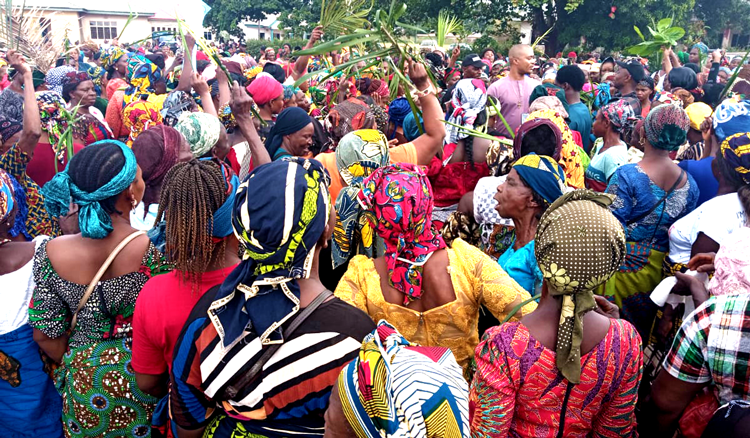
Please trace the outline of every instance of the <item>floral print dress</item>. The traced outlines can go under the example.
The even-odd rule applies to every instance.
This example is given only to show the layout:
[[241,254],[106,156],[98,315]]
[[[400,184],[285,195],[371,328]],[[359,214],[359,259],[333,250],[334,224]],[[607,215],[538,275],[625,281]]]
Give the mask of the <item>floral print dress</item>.
[[72,316],[88,286],[70,282],[60,277],[51,264],[46,252],[47,240],[37,249],[34,260],[33,275],[36,285],[30,309],[29,323],[50,338],[57,338],[69,332],[68,351],[64,354],[61,367],[55,371],[56,385],[63,399],[63,416],[64,430],[67,437],[95,436],[100,437],[149,437],[151,433],[151,416],[158,399],[140,391],[136,385],[135,374],[130,364],[132,355],[132,322],[137,296],[148,279],[169,269],[164,257],[151,243],[143,258],[140,270],[100,282],[79,314],[76,327],[70,330]]

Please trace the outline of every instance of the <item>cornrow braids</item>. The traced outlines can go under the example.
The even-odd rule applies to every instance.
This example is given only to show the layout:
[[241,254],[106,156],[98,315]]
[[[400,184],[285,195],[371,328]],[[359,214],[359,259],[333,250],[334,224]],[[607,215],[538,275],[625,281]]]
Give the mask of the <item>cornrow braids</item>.
[[183,272],[183,281],[192,281],[195,289],[199,286],[203,274],[209,267],[214,259],[223,258],[226,247],[226,239],[217,244],[213,243],[213,214],[223,205],[227,198],[224,178],[218,165],[210,161],[200,161],[194,159],[188,162],[179,163],[170,169],[165,176],[160,196],[157,222],[163,218],[166,222],[166,256],[176,269]]

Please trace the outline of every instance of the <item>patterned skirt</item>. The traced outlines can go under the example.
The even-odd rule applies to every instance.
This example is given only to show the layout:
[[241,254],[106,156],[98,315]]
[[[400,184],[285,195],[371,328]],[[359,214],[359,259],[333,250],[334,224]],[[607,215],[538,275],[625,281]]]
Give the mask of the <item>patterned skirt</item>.
[[103,341],[69,350],[63,357],[63,366],[57,370],[56,383],[63,400],[63,423],[67,437],[127,437],[142,438],[151,436],[151,417],[158,399],[142,392],[137,386],[134,371],[131,365],[132,349],[132,339],[118,339]]

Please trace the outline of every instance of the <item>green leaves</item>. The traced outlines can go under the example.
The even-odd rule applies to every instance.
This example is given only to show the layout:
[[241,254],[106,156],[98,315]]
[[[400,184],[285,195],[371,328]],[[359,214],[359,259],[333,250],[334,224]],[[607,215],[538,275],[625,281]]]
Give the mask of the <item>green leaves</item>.
[[658,52],[664,47],[672,47],[676,45],[678,41],[685,35],[685,31],[682,27],[672,26],[674,18],[664,18],[656,23],[652,23],[653,26],[646,26],[651,36],[652,40],[647,40],[637,25],[633,27],[635,31],[641,39],[642,42],[627,49],[631,54],[643,57],[647,57]]
[[448,34],[454,33],[462,28],[462,22],[455,17],[448,14],[445,10],[441,10],[438,17],[436,35],[437,44],[440,48],[445,46],[445,40]]
[[323,28],[324,32],[336,35],[343,34],[368,27],[367,17],[374,3],[370,0],[370,4],[365,8],[367,4],[367,0],[322,0],[320,21],[319,23]]

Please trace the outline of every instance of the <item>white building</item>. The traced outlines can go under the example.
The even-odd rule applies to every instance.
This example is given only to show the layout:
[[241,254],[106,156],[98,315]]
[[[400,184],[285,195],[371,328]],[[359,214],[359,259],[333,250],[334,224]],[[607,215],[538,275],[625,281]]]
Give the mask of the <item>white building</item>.
[[283,30],[279,28],[279,17],[278,13],[273,15],[268,15],[264,20],[258,21],[253,21],[245,20],[239,24],[240,28],[243,30],[246,40],[267,40],[271,41],[283,39]]

